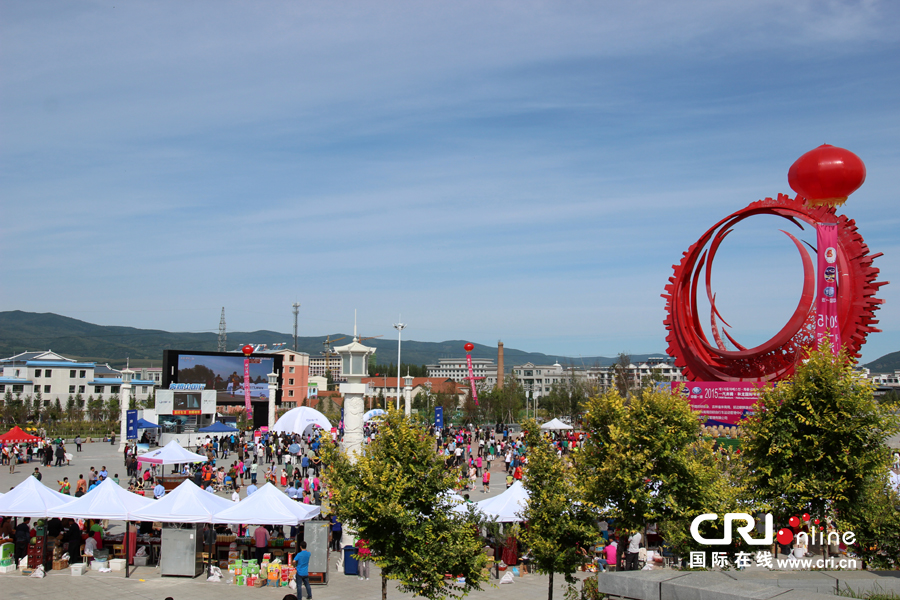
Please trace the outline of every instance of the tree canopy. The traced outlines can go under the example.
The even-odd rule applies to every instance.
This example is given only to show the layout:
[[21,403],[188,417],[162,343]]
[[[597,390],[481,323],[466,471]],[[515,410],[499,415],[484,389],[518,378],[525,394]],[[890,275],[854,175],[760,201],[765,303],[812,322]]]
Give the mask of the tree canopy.
[[[381,567],[383,598],[386,594],[386,579],[398,580],[400,590],[435,600],[466,595],[486,580],[486,560],[474,515],[470,513],[455,514],[443,497],[456,485],[458,473],[446,470],[434,449],[434,441],[423,428],[403,416],[402,412],[390,408],[378,435],[355,461],[330,444],[325,444],[326,480],[333,491],[333,507],[338,518],[361,539],[367,540],[375,564]],[[462,586],[445,579],[445,573],[466,577]]]
[[524,475],[523,484],[530,494],[528,507],[522,515],[529,525],[522,533],[522,540],[530,547],[535,568],[539,572],[549,574],[548,600],[552,600],[554,573],[562,573],[570,586],[575,582],[574,573],[584,560],[581,550],[588,548],[598,533],[593,526],[594,517],[581,501],[581,497],[573,466],[559,457],[542,434],[536,421],[531,418],[523,424],[526,431],[525,441],[528,451],[528,461]]

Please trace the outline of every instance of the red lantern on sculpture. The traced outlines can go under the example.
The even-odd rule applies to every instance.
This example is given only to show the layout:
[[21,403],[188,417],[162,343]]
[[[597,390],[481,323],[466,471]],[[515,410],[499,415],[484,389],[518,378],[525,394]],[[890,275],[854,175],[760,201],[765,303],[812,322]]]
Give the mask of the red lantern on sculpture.
[[810,205],[838,206],[843,204],[849,196],[864,183],[866,176],[865,165],[859,157],[849,150],[825,144],[802,155],[790,168],[788,175],[789,184],[792,189],[805,198]]
[[245,345],[242,349],[242,353],[246,356],[250,356],[253,352],[253,346],[249,345]]
[[471,352],[474,348],[474,344],[470,343],[466,343],[464,346],[464,348],[467,352]]

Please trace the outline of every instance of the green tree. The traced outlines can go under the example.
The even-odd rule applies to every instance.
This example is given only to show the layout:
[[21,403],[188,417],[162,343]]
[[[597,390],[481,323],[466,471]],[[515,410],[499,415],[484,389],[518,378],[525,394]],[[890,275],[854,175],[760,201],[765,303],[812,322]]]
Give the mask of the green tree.
[[[444,468],[443,462],[435,452],[433,438],[426,435],[425,429],[404,417],[401,411],[389,410],[379,434],[363,455],[356,456],[356,462],[331,444],[324,445],[324,462],[329,465],[324,476],[333,491],[334,509],[339,519],[362,539],[366,539],[382,575],[382,599],[386,599],[387,579],[398,580],[400,590],[434,600],[461,596],[478,589],[486,577],[484,568],[486,560],[474,513],[457,514],[451,511],[451,505],[443,500],[443,495],[456,485],[458,472]],[[443,577],[446,572],[465,577],[465,583],[459,588]]]
[[573,575],[584,559],[581,550],[587,549],[598,533],[593,526],[594,518],[582,501],[573,466],[559,457],[542,434],[536,421],[530,418],[523,425],[526,432],[525,440],[528,451],[528,462],[524,475],[523,484],[530,494],[528,506],[522,517],[529,524],[522,534],[523,542],[530,548],[536,570],[549,575],[548,600],[553,600],[553,577],[555,573],[563,574],[573,593],[576,579]]
[[[876,401],[872,384],[853,371],[853,365],[844,352],[835,358],[827,345],[823,345],[798,366],[792,379],[766,389],[761,396],[755,413],[744,425],[743,458],[748,467],[748,484],[777,520],[784,522],[791,516],[807,512],[820,517],[837,515],[842,526],[862,535],[857,553],[870,560],[876,560],[880,546],[878,538],[866,539],[865,531],[878,532],[878,527],[870,530],[868,524],[897,522],[895,511],[893,519],[881,514],[897,502],[883,493],[890,460],[887,439],[900,430],[900,419],[894,406]],[[900,560],[900,556],[895,547],[893,560]],[[896,528],[889,538],[896,539]]]
[[121,402],[118,394],[113,394],[109,399],[106,405],[105,410],[107,420],[111,422],[118,422],[121,418]]
[[[19,414],[19,419],[24,423],[32,420],[32,415],[35,413],[34,408],[33,397],[29,394],[22,399],[21,410]],[[40,394],[39,390],[37,394]]]
[[632,392],[634,385],[629,372],[629,367],[631,364],[631,357],[625,352],[619,354],[617,362],[612,365],[614,383],[617,390],[620,395],[625,398],[629,398]]
[[66,419],[70,422],[75,421],[76,405],[74,397],[70,394],[68,397],[65,407],[65,413]]
[[59,397],[57,397],[54,402],[51,408],[49,408],[48,413],[49,420],[54,423],[59,421],[63,415],[63,409]]
[[577,455],[577,464],[587,501],[596,507],[605,510],[629,531],[642,530],[650,523],[658,523],[668,541],[679,550],[692,546],[688,533],[690,522],[697,515],[709,512],[734,512],[736,491],[717,465],[711,443],[700,440],[700,419],[678,393],[647,388],[634,393],[628,402],[615,389],[588,402],[583,426],[590,435],[583,449]]
[[92,421],[98,421],[102,418],[103,406],[104,402],[102,396],[99,396],[95,399],[93,395],[89,395],[86,406],[89,417]]
[[147,398],[143,403],[144,408],[155,408],[155,388],[151,388],[150,394]]

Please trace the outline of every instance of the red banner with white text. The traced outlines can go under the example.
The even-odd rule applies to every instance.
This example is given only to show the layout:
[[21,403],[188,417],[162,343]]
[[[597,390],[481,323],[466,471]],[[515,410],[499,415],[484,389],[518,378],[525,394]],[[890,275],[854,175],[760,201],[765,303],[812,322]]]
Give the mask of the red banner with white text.
[[701,414],[707,421],[708,425],[710,420],[715,424],[736,425],[744,418],[750,415],[755,411],[754,407],[765,383],[743,382],[695,382],[671,383],[673,391],[683,384],[682,395],[689,402],[692,410]]

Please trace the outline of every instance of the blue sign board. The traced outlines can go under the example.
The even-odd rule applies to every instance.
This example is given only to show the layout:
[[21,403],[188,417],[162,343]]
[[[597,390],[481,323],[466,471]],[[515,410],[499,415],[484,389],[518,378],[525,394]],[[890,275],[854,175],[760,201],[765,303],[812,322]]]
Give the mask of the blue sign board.
[[443,429],[444,425],[443,416],[443,407],[435,407],[435,427],[438,429]]
[[126,410],[126,439],[137,439],[137,432],[138,410]]

